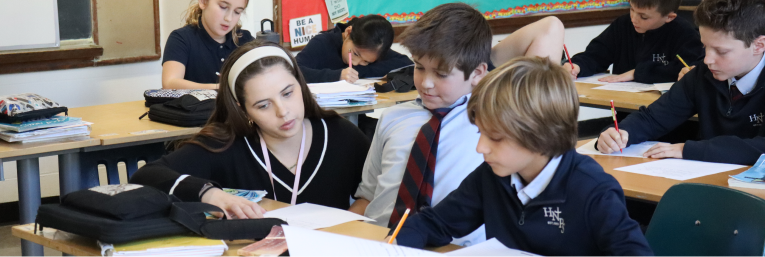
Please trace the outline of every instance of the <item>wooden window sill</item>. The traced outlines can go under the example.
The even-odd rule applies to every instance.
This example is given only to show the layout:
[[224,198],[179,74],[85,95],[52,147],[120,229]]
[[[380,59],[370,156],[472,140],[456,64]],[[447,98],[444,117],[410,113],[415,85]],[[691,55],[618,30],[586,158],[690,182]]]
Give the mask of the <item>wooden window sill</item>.
[[47,48],[31,50],[22,50],[4,51],[0,52],[0,74],[41,71],[95,66],[95,60],[99,57],[103,55],[104,49],[100,46],[92,44],[73,44],[67,45],[62,42],[62,46],[55,48]]

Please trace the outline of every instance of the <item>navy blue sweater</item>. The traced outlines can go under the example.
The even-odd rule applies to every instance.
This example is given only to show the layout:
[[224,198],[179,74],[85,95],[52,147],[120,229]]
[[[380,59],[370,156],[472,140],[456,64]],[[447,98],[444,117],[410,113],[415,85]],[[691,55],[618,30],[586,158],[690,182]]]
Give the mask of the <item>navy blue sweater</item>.
[[686,141],[682,153],[684,159],[749,165],[753,165],[761,154],[765,152],[765,131],[763,124],[763,115],[765,108],[765,72],[761,73],[753,90],[735,103],[731,105],[728,82],[716,80],[706,65],[702,64],[688,73],[666,93],[646,108],[642,106],[639,111],[631,114],[618,124],[620,128],[629,132],[629,144],[633,144],[656,139],[676,128],[691,117],[698,114],[699,128],[699,141]]
[[642,34],[637,33],[628,15],[617,18],[604,32],[590,42],[585,51],[572,57],[572,62],[580,66],[581,70],[578,76],[583,77],[606,71],[609,65],[613,64],[613,74],[621,74],[635,69],[634,81],[644,83],[651,83],[672,82],[676,81],[680,70],[685,66],[675,57],[678,53],[688,64],[703,60],[704,52],[699,34],[690,23],[682,19],[675,19],[659,28]]
[[[343,39],[342,34],[347,26],[346,24],[336,24],[336,27],[328,31],[320,33],[310,40],[306,46],[296,57],[299,67],[308,83],[334,82],[340,80],[341,73],[343,69],[348,68],[348,64],[342,60],[342,49]],[[378,60],[365,66],[358,65],[353,67],[359,74],[359,78],[378,77],[384,76],[392,70],[407,66],[414,64],[408,57],[390,49],[385,56],[378,58]]]
[[462,237],[485,223],[487,238],[496,238],[508,247],[543,255],[649,255],[653,254],[637,223],[628,216],[622,189],[617,181],[603,170],[592,158],[581,155],[572,150],[564,154],[551,181],[543,192],[524,206],[518,198],[515,189],[511,186],[510,177],[498,177],[487,163],[483,163],[463,181],[459,187],[433,208],[426,209],[406,221],[397,237],[397,244],[420,248],[427,245],[440,246],[448,244],[455,237]]

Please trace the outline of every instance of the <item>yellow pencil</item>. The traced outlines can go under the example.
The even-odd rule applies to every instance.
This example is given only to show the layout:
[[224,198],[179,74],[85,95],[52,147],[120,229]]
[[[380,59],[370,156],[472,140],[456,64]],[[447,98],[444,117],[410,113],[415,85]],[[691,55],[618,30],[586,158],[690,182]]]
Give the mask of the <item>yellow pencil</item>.
[[410,209],[407,209],[403,215],[399,223],[393,233],[392,236],[388,242],[388,244],[392,244],[403,225],[410,211]]
[[680,54],[678,54],[676,55],[679,60],[685,65],[685,67],[690,69],[689,65],[678,55]]

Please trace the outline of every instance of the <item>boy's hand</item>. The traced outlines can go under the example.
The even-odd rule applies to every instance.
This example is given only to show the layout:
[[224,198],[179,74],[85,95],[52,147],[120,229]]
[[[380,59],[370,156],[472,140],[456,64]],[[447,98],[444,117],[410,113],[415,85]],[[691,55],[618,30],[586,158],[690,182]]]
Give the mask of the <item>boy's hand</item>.
[[201,200],[202,202],[214,205],[224,210],[225,215],[230,219],[247,219],[262,218],[266,210],[254,202],[252,202],[242,197],[229,194],[218,188],[212,188],[203,195]]
[[345,80],[349,82],[349,83],[353,83],[357,81],[359,79],[359,75],[357,71],[355,69],[351,68],[345,68],[347,69],[343,69],[341,73],[340,80]]
[[575,80],[580,72],[580,68],[577,64],[573,64],[573,68],[570,63],[566,62],[568,63],[563,64],[563,68],[572,75],[572,76]]
[[682,154],[684,146],[684,143],[673,144],[665,143],[658,143],[651,148],[643,154],[644,157],[661,159],[662,158],[676,158],[681,159],[683,158]]
[[686,74],[691,70],[696,67],[695,65],[693,66],[689,67],[691,68],[686,67],[682,68],[680,72],[678,77],[678,81]]
[[634,80],[634,74],[635,70],[634,69],[632,70],[627,72],[620,75],[615,75],[604,77],[599,79],[599,81],[604,82],[614,83],[615,82],[625,82]]
[[601,133],[597,143],[598,149],[601,153],[608,154],[615,152],[619,152],[621,148],[622,149],[627,147],[627,144],[629,135],[626,130],[621,130],[620,129],[618,133],[615,128],[610,128],[605,131]]

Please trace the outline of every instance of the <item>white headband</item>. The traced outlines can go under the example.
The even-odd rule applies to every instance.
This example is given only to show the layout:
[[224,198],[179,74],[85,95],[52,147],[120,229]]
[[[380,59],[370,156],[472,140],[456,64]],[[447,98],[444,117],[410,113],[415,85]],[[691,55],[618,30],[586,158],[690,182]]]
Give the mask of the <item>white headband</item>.
[[258,47],[249,51],[243,55],[235,62],[230,71],[228,76],[229,88],[231,93],[237,102],[239,101],[235,93],[235,82],[242,71],[248,66],[252,63],[260,59],[267,57],[280,57],[285,59],[290,65],[294,67],[290,58],[284,50],[278,47],[272,46],[265,46],[261,47]]

